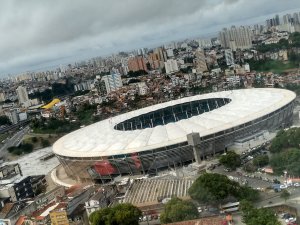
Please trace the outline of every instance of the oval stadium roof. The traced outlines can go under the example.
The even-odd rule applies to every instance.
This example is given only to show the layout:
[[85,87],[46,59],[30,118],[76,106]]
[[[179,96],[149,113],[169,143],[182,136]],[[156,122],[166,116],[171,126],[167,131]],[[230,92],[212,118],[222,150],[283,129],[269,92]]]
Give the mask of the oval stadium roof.
[[[201,136],[205,136],[243,124],[268,114],[286,105],[295,99],[295,93],[284,89],[263,88],[261,89],[244,89],[211,93],[184,98],[163,103],[130,112],[108,119],[98,122],[68,134],[61,138],[54,144],[53,149],[54,153],[62,156],[73,157],[95,157],[125,154],[143,151],[183,142],[187,140],[186,135],[192,132],[199,132]],[[161,125],[150,128],[132,130],[124,131],[115,129],[114,126],[119,123],[134,117],[153,111],[170,106],[187,102],[204,99],[209,99],[212,98],[228,98],[232,101],[221,107],[205,113],[165,125]]]

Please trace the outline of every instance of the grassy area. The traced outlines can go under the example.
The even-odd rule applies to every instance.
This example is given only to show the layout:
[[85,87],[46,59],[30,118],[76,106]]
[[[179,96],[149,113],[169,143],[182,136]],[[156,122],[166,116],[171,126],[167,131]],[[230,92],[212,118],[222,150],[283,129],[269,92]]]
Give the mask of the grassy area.
[[33,148],[34,150],[37,149],[50,146],[60,137],[59,135],[47,134],[26,134],[23,139],[23,143],[27,143],[33,145]]
[[43,119],[38,120],[36,119],[32,120],[31,124],[30,126],[34,133],[41,134],[52,134],[52,135],[69,133],[70,132],[80,128],[80,123],[78,122],[72,122],[65,120],[60,120],[53,118],[49,118],[51,119],[47,120],[43,118]]
[[276,60],[262,60],[258,61],[250,60],[249,62],[251,70],[254,70],[260,72],[269,72],[278,73],[280,74],[288,70],[297,68],[299,66],[294,63],[295,62],[289,62],[291,61],[284,62]]
[[1,142],[10,136],[9,135],[8,133],[2,133],[4,134],[0,134],[0,142]]

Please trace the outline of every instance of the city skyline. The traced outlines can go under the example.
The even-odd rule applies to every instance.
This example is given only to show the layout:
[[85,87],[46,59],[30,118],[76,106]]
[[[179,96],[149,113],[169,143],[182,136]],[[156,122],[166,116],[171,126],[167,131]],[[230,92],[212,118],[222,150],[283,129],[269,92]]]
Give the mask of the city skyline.
[[[176,40],[217,32],[223,28],[234,24],[238,25],[243,21],[247,23],[262,22],[270,15],[300,7],[300,3],[294,0],[287,3],[279,1],[275,4],[270,5],[270,0],[249,3],[241,0],[190,1],[188,5],[180,7],[172,1],[154,1],[150,3],[130,1],[131,8],[121,11],[123,2],[118,4],[113,3],[92,2],[88,5],[84,5],[79,2],[73,4],[59,3],[54,6],[54,2],[40,3],[31,0],[28,4],[18,4],[14,1],[3,3],[1,9],[5,12],[1,13],[3,22],[10,21],[0,25],[0,29],[5,30],[0,48],[1,50],[0,77],[7,75],[50,68],[62,64],[72,63],[93,57],[106,55],[120,51],[126,51],[136,48],[154,46]],[[111,10],[110,14],[105,14],[105,9]],[[49,16],[48,8],[53,9]],[[271,7],[262,7],[269,4]],[[243,10],[247,5],[247,11]]]

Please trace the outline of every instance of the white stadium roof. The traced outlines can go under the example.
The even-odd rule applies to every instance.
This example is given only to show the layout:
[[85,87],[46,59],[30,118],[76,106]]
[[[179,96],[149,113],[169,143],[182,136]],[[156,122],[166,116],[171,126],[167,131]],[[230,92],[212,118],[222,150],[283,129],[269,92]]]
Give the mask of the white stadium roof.
[[[263,89],[244,89],[212,93],[194,96],[180,99],[144,108],[101,121],[75,131],[62,137],[54,144],[53,149],[54,153],[62,156],[73,157],[97,157],[124,154],[138,152],[152,149],[183,142],[187,140],[186,135],[192,132],[199,132],[201,136],[208,135],[240,125],[256,119],[279,109],[286,105],[295,99],[296,95],[292,92],[284,89],[265,88]],[[170,106],[192,101],[210,98],[230,98],[231,102],[221,107],[205,113],[165,125],[161,125],[151,128],[124,131],[114,129],[115,125],[128,119],[153,111]]]

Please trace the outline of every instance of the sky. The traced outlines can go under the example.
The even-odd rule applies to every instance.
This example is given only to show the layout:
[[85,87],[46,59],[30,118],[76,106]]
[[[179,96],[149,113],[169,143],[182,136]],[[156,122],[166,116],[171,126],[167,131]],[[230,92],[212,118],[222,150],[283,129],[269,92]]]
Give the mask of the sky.
[[0,76],[38,70],[47,70],[48,68],[86,59],[132,49],[157,45],[180,39],[207,35],[215,32],[226,26],[248,23],[262,22],[269,16],[279,12],[300,9],[300,0],[294,0],[158,0],[42,0],[0,0]]

